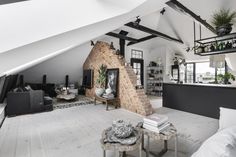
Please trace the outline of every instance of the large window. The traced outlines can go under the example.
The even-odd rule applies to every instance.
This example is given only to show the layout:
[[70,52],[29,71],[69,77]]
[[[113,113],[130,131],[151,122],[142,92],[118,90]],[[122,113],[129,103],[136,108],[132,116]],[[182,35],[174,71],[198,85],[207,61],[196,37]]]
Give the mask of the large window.
[[215,82],[216,78],[216,69],[214,68],[212,68],[208,65],[210,65],[209,62],[199,62],[201,63],[197,63],[195,64],[196,70],[196,72],[195,79],[197,83],[209,83],[213,82],[211,83]]
[[[215,83],[217,79],[217,75],[220,74],[225,74],[226,70],[226,68],[214,68],[210,67],[210,63],[208,62],[197,62],[195,63],[187,63],[186,67],[185,76],[185,82],[188,83]],[[228,66],[226,65],[225,65],[226,67]]]
[[137,85],[141,86],[142,85],[144,84],[143,75],[144,64],[143,55],[143,51],[132,49],[131,52],[131,64],[135,73],[137,77]]
[[188,83],[194,83],[195,81],[195,77],[194,79],[195,73],[194,75],[195,71],[195,64],[194,63],[190,63],[186,65],[185,78],[185,82]]
[[131,52],[131,58],[142,59],[143,59],[143,51],[132,49]]

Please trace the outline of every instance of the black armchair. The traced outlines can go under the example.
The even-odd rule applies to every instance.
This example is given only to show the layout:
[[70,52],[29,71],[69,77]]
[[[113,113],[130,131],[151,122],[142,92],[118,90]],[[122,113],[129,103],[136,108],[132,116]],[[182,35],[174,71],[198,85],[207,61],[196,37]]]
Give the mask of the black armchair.
[[21,92],[8,92],[7,97],[7,103],[6,112],[8,116],[12,116],[17,115],[31,113],[44,111],[44,92],[41,90],[31,90],[33,91]]

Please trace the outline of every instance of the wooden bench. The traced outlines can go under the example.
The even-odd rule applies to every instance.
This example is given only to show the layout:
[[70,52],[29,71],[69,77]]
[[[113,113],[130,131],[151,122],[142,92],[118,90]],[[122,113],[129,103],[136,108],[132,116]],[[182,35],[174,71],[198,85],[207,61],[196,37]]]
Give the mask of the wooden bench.
[[115,108],[118,108],[119,106],[119,98],[112,98],[108,99],[110,98],[99,97],[95,95],[94,99],[94,103],[96,106],[96,102],[97,100],[101,102],[106,104],[106,110],[108,110],[108,104],[116,105],[115,106]]

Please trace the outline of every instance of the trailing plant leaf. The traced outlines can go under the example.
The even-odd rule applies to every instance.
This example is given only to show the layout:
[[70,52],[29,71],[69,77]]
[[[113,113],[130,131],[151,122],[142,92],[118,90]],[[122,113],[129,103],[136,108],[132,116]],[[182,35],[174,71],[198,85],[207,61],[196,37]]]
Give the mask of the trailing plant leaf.
[[221,9],[221,10],[217,12],[212,15],[212,24],[216,27],[222,26],[223,25],[234,24],[235,22],[236,17],[236,13],[235,11],[233,12],[230,11],[230,9]]

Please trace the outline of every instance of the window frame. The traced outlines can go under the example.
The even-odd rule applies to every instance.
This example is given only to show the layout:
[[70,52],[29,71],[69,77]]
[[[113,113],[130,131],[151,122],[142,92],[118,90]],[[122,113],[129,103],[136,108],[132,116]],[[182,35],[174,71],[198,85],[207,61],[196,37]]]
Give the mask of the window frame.
[[[131,50],[131,58],[139,59],[143,59],[143,51],[142,50],[132,49]],[[140,52],[140,54],[137,54],[137,52]],[[138,57],[136,56],[140,56],[140,58]]]
[[[203,61],[199,62],[190,62],[186,63],[185,70],[185,79],[184,79],[186,83],[187,81],[187,64],[193,64],[193,83],[196,83],[196,64],[199,63],[210,62],[208,61]],[[215,81],[217,81],[217,77],[218,73],[217,74],[218,71],[216,67],[215,69]],[[228,68],[226,60],[225,62],[225,73],[229,72],[228,71]]]

